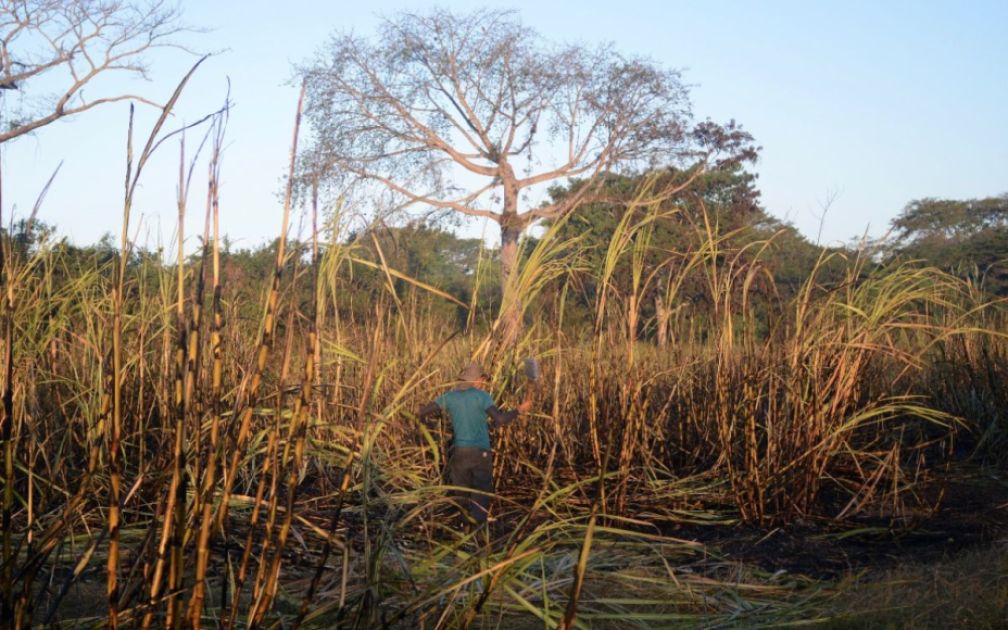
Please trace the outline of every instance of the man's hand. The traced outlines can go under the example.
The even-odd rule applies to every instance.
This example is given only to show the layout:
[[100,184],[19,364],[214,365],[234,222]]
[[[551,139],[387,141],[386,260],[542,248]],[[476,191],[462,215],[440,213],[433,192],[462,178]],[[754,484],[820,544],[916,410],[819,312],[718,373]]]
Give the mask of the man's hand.
[[531,411],[533,404],[530,398],[526,397],[517,407],[517,411],[522,415],[526,415]]

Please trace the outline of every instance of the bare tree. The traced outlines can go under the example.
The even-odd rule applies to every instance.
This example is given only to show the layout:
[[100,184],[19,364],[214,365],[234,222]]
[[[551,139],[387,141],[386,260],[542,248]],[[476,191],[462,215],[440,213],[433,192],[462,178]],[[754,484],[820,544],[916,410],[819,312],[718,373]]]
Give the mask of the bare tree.
[[[140,2],[125,0],[0,0],[0,98],[7,91],[31,92],[40,99],[25,114],[9,119],[5,110],[0,131],[0,144],[66,117],[74,115],[107,103],[130,100],[156,105],[140,94],[110,93],[98,78],[118,74],[148,77],[144,55],[152,49],[179,46],[171,41],[172,36],[182,31],[177,8],[163,0]],[[84,93],[90,88],[96,96]],[[40,89],[49,95],[37,95]]]
[[[687,91],[677,71],[664,69],[649,61],[620,54],[611,47],[553,46],[521,23],[512,12],[482,11],[463,15],[437,10],[425,15],[403,13],[384,22],[373,41],[350,34],[336,36],[301,70],[309,87],[306,114],[314,132],[314,145],[305,159],[305,176],[346,186],[361,184],[373,200],[377,190],[392,194],[394,208],[415,205],[491,219],[500,226],[501,283],[505,292],[516,266],[518,238],[533,221],[558,218],[597,194],[604,174],[619,169],[644,169],[659,164],[681,163],[689,156],[697,157]],[[568,177],[581,181],[578,192],[552,204],[535,205],[537,192]],[[519,317],[505,312],[505,321]]]

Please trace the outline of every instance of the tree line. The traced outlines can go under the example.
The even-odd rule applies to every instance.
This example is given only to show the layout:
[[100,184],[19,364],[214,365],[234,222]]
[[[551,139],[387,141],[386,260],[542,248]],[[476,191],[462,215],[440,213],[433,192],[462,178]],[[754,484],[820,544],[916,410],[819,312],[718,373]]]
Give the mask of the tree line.
[[[643,255],[645,269],[674,272],[676,265],[713,242],[719,243],[714,263],[735,259],[760,265],[764,279],[754,282],[753,294],[763,301],[786,301],[796,296],[809,280],[824,288],[842,280],[853,260],[862,260],[865,272],[908,261],[939,268],[970,282],[991,298],[1008,298],[1008,195],[975,200],[914,199],[892,222],[892,238],[855,247],[820,247],[792,226],[773,217],[760,203],[754,176],[738,166],[726,171],[713,171],[697,179],[692,188],[660,203],[672,209],[655,224]],[[459,329],[490,326],[498,314],[504,294],[497,280],[501,262],[501,247],[455,234],[450,227],[435,221],[417,220],[395,224],[377,223],[344,236],[338,246],[353,248],[353,256],[335,281],[341,286],[335,308],[348,320],[366,322],[380,302],[397,309],[406,304],[433,319]],[[595,297],[595,272],[619,222],[628,205],[645,178],[613,177],[605,182],[606,199],[587,204],[560,226],[558,239],[577,238],[579,267],[573,270],[578,290],[566,300],[565,325],[572,331],[591,322],[590,305]],[[22,219],[3,231],[10,255],[25,258],[45,249],[47,264],[59,267],[52,277],[65,282],[115,263],[118,249],[110,237],[88,246],[77,246],[58,236],[55,225]],[[253,324],[258,319],[259,292],[272,273],[276,241],[240,249],[226,242],[221,254],[222,274],[235,315]],[[688,274],[675,302],[664,302],[661,282],[655,282],[642,304],[641,338],[661,343],[666,334],[661,323],[677,317],[704,322],[712,312],[702,270]],[[131,251],[130,267],[147,270],[152,281],[173,265],[158,252],[139,247]],[[289,244],[288,274],[306,271],[311,242],[295,240]],[[625,293],[633,281],[630,258],[619,261],[611,279],[619,293]],[[294,284],[297,303],[310,304],[310,283]],[[551,191],[555,200],[576,193],[577,183]],[[518,256],[535,248],[538,238],[533,233],[524,240]],[[533,308],[531,317],[558,317]],[[548,290],[539,299],[545,302],[553,299]],[[383,265],[397,273],[389,277]],[[764,310],[763,320],[773,316]]]

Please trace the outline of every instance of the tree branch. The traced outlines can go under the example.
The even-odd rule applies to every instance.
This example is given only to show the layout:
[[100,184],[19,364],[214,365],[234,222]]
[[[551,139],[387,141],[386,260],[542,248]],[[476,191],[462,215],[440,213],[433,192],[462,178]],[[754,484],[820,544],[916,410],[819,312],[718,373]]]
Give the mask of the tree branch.
[[33,131],[62,118],[87,111],[99,105],[127,100],[158,106],[147,98],[132,94],[110,94],[88,101],[81,98],[82,90],[98,76],[114,72],[127,72],[146,77],[146,66],[143,62],[143,54],[154,47],[181,47],[169,42],[168,38],[186,30],[177,24],[179,14],[176,8],[167,8],[164,0],[142,3],[138,0],[119,0],[111,2],[56,0],[46,2],[19,0],[0,0],[0,89],[29,90],[36,77],[61,69],[69,75],[68,84],[49,105],[51,111],[44,109],[33,118],[0,133],[0,143]]

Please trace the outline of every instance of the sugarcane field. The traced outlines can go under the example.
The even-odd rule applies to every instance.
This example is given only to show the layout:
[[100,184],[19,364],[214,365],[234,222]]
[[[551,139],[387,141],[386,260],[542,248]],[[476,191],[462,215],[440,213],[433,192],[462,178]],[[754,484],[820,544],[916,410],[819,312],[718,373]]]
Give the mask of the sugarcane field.
[[905,4],[688,2],[441,4],[380,0],[369,5],[151,0],[0,0],[0,420],[2,511],[0,628],[614,628],[1008,628],[1008,118],[1007,5],[998,2]]

